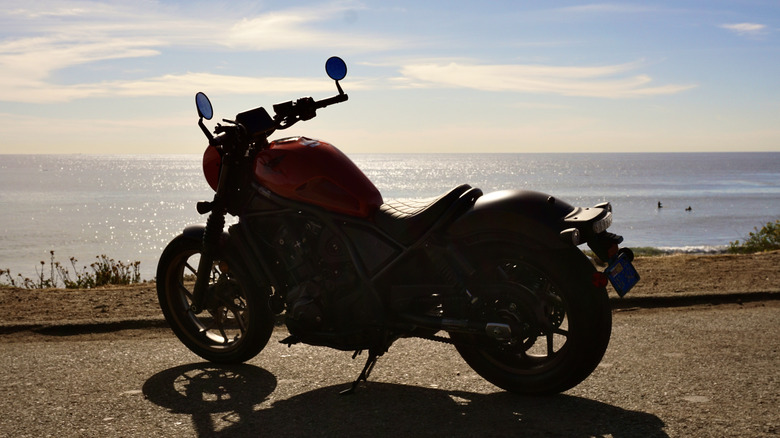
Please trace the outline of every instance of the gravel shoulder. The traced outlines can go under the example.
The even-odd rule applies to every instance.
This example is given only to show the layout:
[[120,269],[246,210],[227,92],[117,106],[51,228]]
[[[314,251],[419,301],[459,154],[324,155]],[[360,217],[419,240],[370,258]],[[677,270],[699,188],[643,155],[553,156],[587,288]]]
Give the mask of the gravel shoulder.
[[[614,307],[641,306],[654,300],[662,303],[677,299],[689,299],[701,296],[711,297],[742,295],[747,296],[780,295],[780,251],[745,255],[675,255],[655,257],[639,257],[634,262],[642,281],[622,300],[610,289]],[[125,321],[162,320],[162,315],[158,305],[154,281],[140,284],[75,290],[57,289],[34,290],[6,287],[0,288],[0,310],[4,316],[0,326],[0,332],[17,331],[26,326],[49,326],[83,324],[119,324]]]

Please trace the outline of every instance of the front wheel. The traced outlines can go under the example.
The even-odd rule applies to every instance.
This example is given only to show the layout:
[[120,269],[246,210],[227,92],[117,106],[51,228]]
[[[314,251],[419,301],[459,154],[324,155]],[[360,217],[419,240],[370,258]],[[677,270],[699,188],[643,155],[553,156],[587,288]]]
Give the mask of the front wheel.
[[[611,331],[611,311],[605,289],[591,285],[593,268],[581,252],[575,248],[554,254],[526,251],[522,245],[505,240],[471,245],[464,251],[476,270],[467,283],[468,290],[472,297],[468,311],[470,319],[492,324],[497,331],[492,334],[480,335],[450,334],[458,351],[467,363],[481,376],[502,389],[520,394],[549,394],[565,391],[580,383],[595,369],[607,348]],[[511,334],[501,333],[500,329],[508,327]]]
[[180,235],[168,244],[159,261],[157,272],[157,290],[160,306],[167,321],[176,335],[192,352],[209,361],[221,363],[239,363],[251,359],[265,347],[272,333],[274,318],[268,306],[268,296],[260,288],[245,281],[233,269],[223,273],[218,262],[212,267],[205,308],[200,314],[192,311],[193,292],[201,250],[201,240],[184,235]]

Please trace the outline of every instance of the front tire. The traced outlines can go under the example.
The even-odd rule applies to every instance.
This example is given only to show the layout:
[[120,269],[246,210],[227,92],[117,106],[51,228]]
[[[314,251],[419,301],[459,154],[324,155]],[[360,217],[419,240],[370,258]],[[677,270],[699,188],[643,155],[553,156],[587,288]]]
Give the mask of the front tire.
[[234,269],[230,269],[228,274],[221,272],[217,262],[212,270],[205,310],[196,314],[191,310],[194,285],[201,251],[201,240],[181,234],[170,242],[161,256],[157,271],[157,290],[160,306],[169,325],[181,342],[197,355],[209,361],[219,363],[241,363],[254,357],[265,347],[273,331],[274,319],[268,305],[268,294],[243,279]]
[[508,325],[511,329],[511,338],[481,335],[450,334],[460,355],[481,376],[497,386],[510,392],[533,395],[557,393],[572,388],[588,377],[601,360],[609,342],[611,330],[611,312],[606,289],[593,286],[591,282],[593,267],[577,248],[553,252],[527,250],[519,243],[507,239],[470,245],[464,252],[476,270],[467,283],[468,290],[476,300],[472,302],[469,318]]

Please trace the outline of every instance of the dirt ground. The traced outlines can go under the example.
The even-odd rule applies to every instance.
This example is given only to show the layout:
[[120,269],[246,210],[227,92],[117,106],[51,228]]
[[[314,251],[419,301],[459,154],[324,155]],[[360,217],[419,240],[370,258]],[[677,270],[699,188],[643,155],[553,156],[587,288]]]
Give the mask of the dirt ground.
[[[664,296],[702,293],[715,294],[780,291],[780,251],[747,255],[678,255],[637,258],[634,263],[641,277],[639,284],[630,292],[628,296]],[[109,322],[125,319],[158,319],[162,317],[157,300],[155,283],[148,282],[136,285],[74,290],[55,289],[33,290],[14,288],[0,288],[0,310],[3,316],[0,327],[22,324],[37,324]],[[615,296],[614,291],[610,291],[610,296]]]

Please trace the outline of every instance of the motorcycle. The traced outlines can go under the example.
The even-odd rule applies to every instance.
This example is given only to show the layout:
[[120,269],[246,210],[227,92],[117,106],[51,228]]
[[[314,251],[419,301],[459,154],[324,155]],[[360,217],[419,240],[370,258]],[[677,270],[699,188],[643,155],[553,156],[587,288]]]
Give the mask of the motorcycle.
[[[203,156],[203,172],[214,193],[213,200],[197,203],[198,213],[209,215],[205,225],[189,226],[163,250],[157,269],[157,290],[161,308],[175,335],[196,355],[216,363],[239,363],[253,358],[267,345],[277,320],[283,320],[290,334],[282,343],[289,345],[300,343],[356,352],[368,351],[366,365],[346,393],[366,381],[378,358],[399,338],[416,337],[451,344],[474,371],[503,390],[524,394],[547,394],[565,391],[580,383],[594,370],[604,355],[611,335],[611,315],[606,286],[610,282],[622,297],[639,279],[630,249],[618,247],[624,238],[607,231],[612,222],[612,206],[607,202],[591,207],[576,207],[547,194],[524,190],[505,190],[487,194],[464,183],[433,199],[408,201],[384,200],[379,191],[349,158],[328,142],[298,136],[269,141],[271,134],[315,117],[317,110],[349,100],[340,83],[348,71],[342,59],[333,56],[326,63],[326,73],[335,82],[338,94],[319,101],[306,97],[273,105],[273,118],[263,106],[243,112],[209,130],[203,122],[213,117],[213,108],[206,94],[197,93],[198,125],[210,143]],[[596,269],[594,258],[608,262],[607,269]],[[590,258],[578,247],[584,243],[593,251]],[[227,213],[239,219],[226,229]]]

